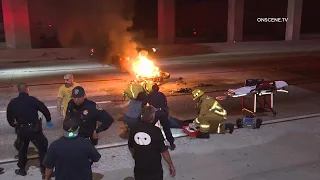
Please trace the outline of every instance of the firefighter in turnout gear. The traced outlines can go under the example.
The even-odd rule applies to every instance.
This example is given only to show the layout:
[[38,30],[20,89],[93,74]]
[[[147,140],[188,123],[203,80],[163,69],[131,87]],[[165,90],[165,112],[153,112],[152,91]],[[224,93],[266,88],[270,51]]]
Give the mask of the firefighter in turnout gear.
[[199,138],[208,138],[211,136],[208,134],[213,133],[223,134],[225,133],[225,129],[229,129],[229,133],[232,133],[234,128],[233,124],[226,124],[222,123],[226,120],[227,114],[226,110],[213,98],[205,94],[205,92],[199,89],[195,89],[192,93],[193,96],[193,100],[198,100],[197,107],[199,110],[198,116],[194,121],[194,122],[189,125],[191,129],[198,130],[200,127],[200,134],[196,137]]
[[[140,84],[136,83],[130,84],[125,90],[123,95],[126,102],[122,105],[119,107],[123,108],[128,107],[128,111],[127,112],[123,112],[123,114],[126,114],[121,118],[118,120],[121,121],[125,120],[124,125],[125,126],[121,127],[122,131],[119,135],[121,138],[126,139],[129,133],[129,128],[127,123],[125,123],[129,121],[130,117],[131,118],[135,119],[136,118],[131,116],[135,116],[136,113],[132,113],[137,111],[137,108],[133,108],[142,101],[141,98],[141,96],[143,93],[148,94],[148,83],[145,83],[145,80],[144,82]],[[140,93],[140,98],[139,96]],[[141,106],[140,104],[139,107]],[[128,116],[129,113],[129,118]]]
[[132,83],[134,84],[130,84],[124,91],[123,95],[125,100],[127,100],[127,101],[132,99],[136,99],[139,93],[141,92],[145,92],[145,90],[143,86],[143,85],[136,83]]
[[143,87],[146,93],[149,94],[152,92],[152,87],[155,83],[151,81],[143,81],[141,84]]

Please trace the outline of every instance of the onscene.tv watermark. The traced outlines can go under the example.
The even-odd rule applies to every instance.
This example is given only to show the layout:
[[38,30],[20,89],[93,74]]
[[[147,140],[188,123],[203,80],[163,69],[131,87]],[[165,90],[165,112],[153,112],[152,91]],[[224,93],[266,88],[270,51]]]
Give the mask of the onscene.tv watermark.
[[288,18],[275,18],[261,17],[263,18],[259,17],[261,18],[257,18],[257,22],[262,23],[286,23],[288,20]]

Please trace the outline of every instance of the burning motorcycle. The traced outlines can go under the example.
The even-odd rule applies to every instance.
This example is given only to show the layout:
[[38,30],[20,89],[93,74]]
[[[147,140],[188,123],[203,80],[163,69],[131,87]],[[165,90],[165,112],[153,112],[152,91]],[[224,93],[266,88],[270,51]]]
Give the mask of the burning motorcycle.
[[[118,54],[119,55],[112,55],[111,58],[111,64],[115,65],[120,68],[124,71],[131,72],[135,75],[135,81],[140,83],[145,82],[149,82],[151,81],[155,83],[159,84],[164,81],[162,80],[169,79],[171,75],[167,72],[161,71],[154,63],[150,58],[154,57],[154,55],[157,51],[157,49],[155,48],[137,48],[138,53],[138,57],[125,57]],[[90,56],[95,57],[97,53],[95,49],[91,47],[90,52]]]

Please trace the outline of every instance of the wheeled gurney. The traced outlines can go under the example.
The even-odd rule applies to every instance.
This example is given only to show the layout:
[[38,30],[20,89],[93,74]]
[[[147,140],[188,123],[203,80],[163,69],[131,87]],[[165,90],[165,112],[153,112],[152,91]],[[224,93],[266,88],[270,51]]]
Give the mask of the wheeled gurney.
[[[257,111],[257,104],[259,104],[261,108],[265,110],[270,111],[274,114],[275,117],[276,113],[273,109],[274,105],[274,93],[277,92],[282,92],[287,93],[289,92],[285,89],[288,85],[288,83],[284,81],[266,81],[263,79],[247,79],[245,82],[245,86],[237,89],[229,89],[227,93],[228,97],[232,97],[234,98],[241,97],[242,99],[242,109],[248,109],[245,105],[245,97],[252,96],[253,96],[253,110],[252,110],[255,114]],[[266,97],[270,97],[269,103],[266,98]],[[262,102],[259,100],[262,99]]]

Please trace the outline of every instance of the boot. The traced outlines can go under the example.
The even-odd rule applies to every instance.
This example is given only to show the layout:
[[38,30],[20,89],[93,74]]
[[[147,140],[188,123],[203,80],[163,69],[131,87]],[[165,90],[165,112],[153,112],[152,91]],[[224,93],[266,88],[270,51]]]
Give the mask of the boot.
[[172,151],[175,150],[176,146],[174,143],[170,143],[169,149]]
[[230,134],[232,134],[234,130],[234,124],[230,123],[226,123],[225,126],[225,130],[228,130]]
[[25,176],[27,175],[27,172],[23,169],[16,169],[15,172],[16,175]]
[[124,139],[128,139],[129,134],[129,130],[127,126],[126,125],[123,129],[123,130],[119,136],[120,138]]
[[200,133],[200,134],[196,136],[196,138],[203,139],[209,139],[210,138],[210,134],[208,133]]
[[229,134],[232,134],[234,130],[234,126],[232,125],[229,130]]

